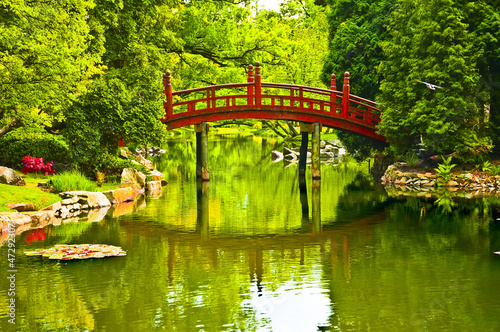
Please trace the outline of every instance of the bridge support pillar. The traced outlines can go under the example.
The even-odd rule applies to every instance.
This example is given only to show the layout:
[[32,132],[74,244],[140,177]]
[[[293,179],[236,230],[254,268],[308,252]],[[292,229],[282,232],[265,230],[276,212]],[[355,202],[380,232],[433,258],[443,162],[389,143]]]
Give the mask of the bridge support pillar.
[[312,142],[312,178],[315,179],[320,179],[321,177],[320,162],[320,134],[321,128],[320,123],[316,122],[315,122],[313,126],[314,126]]
[[304,176],[305,176],[306,168],[307,156],[308,144],[308,140],[309,132],[310,134],[313,130],[313,125],[309,123],[300,123],[300,129],[302,137],[300,149],[299,160],[299,177]]
[[200,179],[204,181],[209,181],[208,158],[208,125],[205,121],[200,124],[195,124],[196,138],[196,155],[197,159],[196,172],[197,179]]

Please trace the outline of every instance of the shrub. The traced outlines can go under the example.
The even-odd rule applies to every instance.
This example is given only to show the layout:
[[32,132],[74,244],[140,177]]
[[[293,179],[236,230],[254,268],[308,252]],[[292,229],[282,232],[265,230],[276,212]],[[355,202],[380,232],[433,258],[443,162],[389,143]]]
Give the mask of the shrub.
[[44,165],[43,158],[35,158],[28,156],[26,156],[22,158],[23,163],[23,173],[26,174],[33,172],[43,172],[45,176],[46,175],[53,175],[56,171],[52,168],[53,164],[53,162],[48,162]]
[[410,152],[408,152],[403,156],[403,160],[411,167],[415,167],[418,163],[419,162],[418,155],[414,153]]
[[440,180],[445,183],[449,182],[451,179],[451,170],[457,165],[455,164],[451,164],[452,156],[447,157],[446,159],[443,155],[442,158],[443,162],[442,164],[438,164],[438,168],[435,169]]
[[70,171],[66,171],[54,176],[51,180],[51,186],[54,190],[58,192],[69,191],[97,191],[97,186],[95,182],[93,182],[87,178],[81,173],[75,170]]
[[59,163],[66,163],[68,156],[68,146],[62,137],[45,132],[41,129],[19,128],[8,133],[0,138],[0,163],[7,166],[14,167],[21,167],[20,162],[24,156],[36,156],[45,160],[52,160]]

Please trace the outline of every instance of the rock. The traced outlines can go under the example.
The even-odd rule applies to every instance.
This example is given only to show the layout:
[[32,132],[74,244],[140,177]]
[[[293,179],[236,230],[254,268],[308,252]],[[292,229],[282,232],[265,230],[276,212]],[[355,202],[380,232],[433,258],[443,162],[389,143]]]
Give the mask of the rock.
[[128,156],[133,154],[132,153],[127,147],[121,147],[119,150],[119,157],[124,159],[128,159]]
[[121,178],[121,183],[124,184],[130,184],[135,186],[139,188],[143,188],[145,186],[146,180],[146,175],[132,168],[126,168],[122,171]]
[[54,212],[61,208],[61,201],[57,202],[53,204],[42,209],[40,210],[43,211],[54,211]]
[[146,184],[146,190],[148,193],[161,192],[162,184],[161,186],[161,181],[151,181]]
[[37,224],[38,227],[43,226],[44,226],[50,223],[49,221],[53,218],[55,212],[51,211],[41,211],[35,213],[29,214],[32,223]]
[[69,198],[70,196],[74,202],[76,196],[79,199],[76,201],[82,205],[88,205],[90,209],[108,206],[112,205],[111,204],[107,197],[103,193],[99,192],[74,191],[73,191],[69,192],[65,192],[60,194],[61,197]]
[[120,203],[134,200],[135,195],[133,189],[130,187],[123,187],[125,188],[114,189],[116,190],[111,190],[103,192],[103,193],[107,198],[110,202],[112,204],[118,204]]
[[17,212],[36,211],[37,211],[37,208],[35,204],[16,204],[12,203],[14,204],[9,204],[5,205],[10,209],[13,209],[17,211]]
[[145,158],[142,155],[138,155],[136,158],[138,162],[144,165],[149,168],[151,168],[153,167],[153,163],[149,160]]
[[161,185],[164,186],[168,185],[168,181],[166,180],[161,180]]
[[322,140],[320,142],[320,148],[325,148],[326,144],[326,142]]
[[31,223],[31,219],[29,215],[21,213],[16,213],[18,212],[12,213],[8,212],[6,213],[0,213],[0,221],[2,224],[5,222],[8,224],[13,224],[16,228],[22,225],[28,224]]
[[458,182],[451,180],[446,183],[442,185],[445,187],[457,187],[459,186]]
[[27,185],[26,184],[25,180],[20,177],[18,173],[13,170],[13,169],[1,166],[0,167],[0,183],[10,185],[23,186]]
[[152,177],[154,181],[161,181],[163,178],[164,176],[165,175],[155,169],[153,169],[150,173],[150,174]]

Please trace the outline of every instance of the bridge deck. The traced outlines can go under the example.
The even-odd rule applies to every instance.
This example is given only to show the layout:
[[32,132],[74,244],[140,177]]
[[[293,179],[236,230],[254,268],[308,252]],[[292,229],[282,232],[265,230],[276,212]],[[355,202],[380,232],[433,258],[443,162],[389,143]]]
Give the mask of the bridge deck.
[[173,92],[169,72],[164,75],[164,81],[166,100],[164,104],[166,113],[161,121],[166,124],[168,129],[172,129],[198,123],[232,119],[265,119],[288,120],[307,122],[318,122],[326,126],[339,128],[351,131],[380,140],[385,141],[385,138],[376,132],[376,127],[380,120],[380,110],[375,102],[350,94],[349,79],[349,73],[345,73],[343,91],[336,91],[335,75],[332,75],[331,89],[326,89],[297,85],[261,82],[260,65],[256,63],[255,77],[253,73],[253,66],[249,65],[248,81],[244,83],[226,84],[209,86]]

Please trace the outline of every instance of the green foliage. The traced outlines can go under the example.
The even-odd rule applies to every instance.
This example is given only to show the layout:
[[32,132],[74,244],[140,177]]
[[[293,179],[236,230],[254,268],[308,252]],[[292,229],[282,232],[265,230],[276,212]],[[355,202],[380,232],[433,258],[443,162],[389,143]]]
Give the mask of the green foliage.
[[93,2],[85,0],[47,1],[3,1],[0,10],[0,89],[0,128],[7,126],[19,127],[50,126],[53,120],[61,119],[61,106],[66,105],[85,88],[91,75],[99,72],[100,68],[96,66],[100,53],[88,49],[91,39],[89,26],[86,20],[89,11],[93,6]]
[[403,160],[411,167],[415,167],[417,164],[419,160],[418,158],[418,154],[413,153],[409,151],[404,155]]
[[70,153],[72,161],[83,169],[89,175],[94,175],[99,171],[109,174],[115,174],[121,171],[120,167],[124,164],[130,164],[130,162],[123,162],[116,157],[118,153],[118,144],[121,137],[137,141],[159,145],[165,130],[164,126],[157,120],[160,118],[159,101],[146,101],[134,96],[120,80],[110,77],[97,80],[91,90],[84,96],[74,103],[72,107],[67,110],[68,123],[64,133],[70,143]]
[[381,74],[377,72],[377,68],[383,57],[381,43],[388,39],[386,28],[389,18],[389,14],[396,0],[349,0],[337,1],[329,0],[331,10],[328,18],[330,27],[329,54],[323,68],[322,79],[325,84],[330,85],[330,74],[335,73],[341,80],[337,89],[341,90],[343,74],[347,70],[351,75],[351,93],[370,99],[374,99],[379,90],[379,83],[381,79]]
[[46,161],[53,161],[57,163],[65,163],[68,158],[68,146],[62,136],[50,134],[41,129],[35,128],[31,129],[25,128],[20,128],[6,134],[0,138],[0,164],[13,167],[20,167],[22,163],[21,160],[24,156],[34,156],[37,158],[42,158]]
[[493,176],[495,176],[500,175],[500,164],[496,165],[491,165],[491,167],[488,172]]
[[81,173],[75,170],[63,172],[52,177],[50,183],[53,190],[57,192],[70,191],[97,191],[97,184],[86,177]]
[[[488,117],[484,110],[490,99],[491,90],[488,84],[484,84],[486,78],[494,72],[494,67],[485,64],[493,63],[486,54],[493,54],[492,48],[498,49],[498,29],[490,29],[484,21],[490,22],[495,28],[499,23],[498,9],[494,10],[492,5],[482,2],[472,3],[448,0],[431,1],[412,1],[404,0],[399,2],[391,14],[388,29],[391,37],[382,44],[384,59],[379,68],[384,78],[380,85],[381,93],[379,100],[384,107],[379,128],[397,152],[412,146],[414,142],[422,140],[426,146],[438,153],[448,153],[455,150],[462,158],[480,159],[480,155],[489,152],[492,148],[491,139],[488,135]],[[440,88],[430,89],[424,82],[435,84]]]
[[485,172],[490,172],[492,168],[493,165],[492,165],[490,161],[485,161],[482,166],[482,171]]
[[443,156],[441,156],[443,163],[438,163],[438,168],[434,168],[437,173],[438,177],[438,183],[443,184],[441,183],[446,183],[450,181],[452,176],[451,170],[457,165],[455,164],[451,164],[452,159],[452,155],[447,158]]

